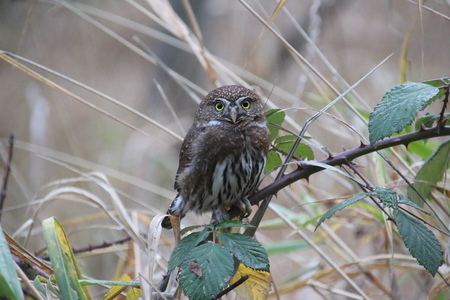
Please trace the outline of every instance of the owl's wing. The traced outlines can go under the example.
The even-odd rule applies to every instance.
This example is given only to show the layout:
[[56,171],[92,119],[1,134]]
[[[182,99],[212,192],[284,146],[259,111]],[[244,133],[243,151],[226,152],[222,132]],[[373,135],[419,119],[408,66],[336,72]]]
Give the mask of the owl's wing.
[[181,148],[180,155],[179,166],[175,183],[175,189],[180,189],[180,179],[187,183],[193,189],[203,185],[210,186],[213,173],[217,164],[223,161],[226,157],[233,156],[238,156],[242,152],[244,145],[243,136],[237,131],[228,129],[226,125],[219,126],[192,127],[186,136]]
[[198,142],[198,138],[203,132],[202,128],[196,127],[198,126],[193,125],[189,130],[184,139],[180,150],[179,159],[179,165],[176,176],[174,184],[174,189],[179,190],[179,179],[178,181],[180,175],[186,168],[191,162],[195,154],[195,146]]

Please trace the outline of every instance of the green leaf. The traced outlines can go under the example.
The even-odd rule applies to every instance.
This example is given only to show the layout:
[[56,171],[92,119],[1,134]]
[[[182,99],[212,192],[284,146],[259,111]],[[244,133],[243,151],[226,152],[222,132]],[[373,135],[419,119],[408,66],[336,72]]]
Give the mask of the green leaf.
[[419,210],[427,214],[429,214],[428,212],[421,207],[419,206],[415,203],[410,200],[403,195],[401,194],[399,194],[398,201],[399,204],[404,204],[410,206]]
[[436,114],[432,114],[426,113],[423,117],[418,119],[415,123],[415,130],[420,130],[422,126],[422,124],[425,128],[429,128],[433,127],[435,121],[436,122],[440,117],[440,116]]
[[321,224],[321,223],[330,218],[338,211],[343,209],[350,205],[351,205],[367,197],[377,195],[377,193],[375,192],[371,192],[367,193],[362,193],[351,197],[341,202],[333,207],[329,210],[321,217],[316,226],[315,231]]
[[43,297],[44,299],[48,299],[46,289],[40,281],[38,277],[40,276],[36,276],[33,282],[34,287],[36,288]]
[[24,299],[23,294],[16,270],[14,261],[13,261],[11,253],[8,246],[7,242],[3,233],[3,230],[0,226],[0,298],[3,297],[7,299],[20,299],[20,300]]
[[272,109],[266,112],[266,117],[268,128],[270,132],[270,137],[271,141],[275,139],[278,134],[279,130],[278,126],[279,128],[284,121],[286,113],[282,111],[279,110],[281,109]]
[[264,173],[267,173],[278,167],[282,165],[283,162],[282,161],[279,154],[273,150],[270,150],[268,153],[266,161],[266,164],[264,169]]
[[412,256],[417,259],[418,263],[434,276],[443,262],[443,253],[439,242],[433,233],[422,223],[411,217],[399,209],[394,209],[394,216],[399,233]]
[[[312,150],[308,145],[304,144],[299,144],[296,149],[294,153],[294,157],[301,158],[306,158],[309,160],[313,160],[314,158],[314,154]],[[276,148],[281,151],[285,153],[289,153],[294,145],[294,141],[288,141],[284,142],[281,142],[277,144],[276,143]]]
[[439,93],[439,89],[428,84],[408,82],[395,87],[385,94],[381,102],[375,107],[374,111],[370,115],[369,122],[370,144],[372,145],[377,141],[390,136],[403,130],[408,125],[412,123],[418,112],[422,110],[434,100]]
[[440,88],[439,92],[436,96],[436,99],[441,98],[445,93],[445,89],[441,87],[443,87],[448,84],[450,84],[450,78],[443,77],[443,78],[434,79],[425,81],[422,83],[430,85],[437,88]]
[[217,225],[216,225],[215,229],[218,230],[233,227],[255,227],[255,226],[248,224],[239,220],[230,220],[228,221],[222,222]]
[[383,207],[398,207],[398,195],[394,191],[384,188],[375,187],[374,190],[377,194],[377,195],[381,200],[383,204]]
[[228,285],[228,281],[233,277],[234,271],[234,262],[231,254],[223,245],[212,243],[206,243],[194,248],[186,258],[181,267],[182,271],[179,275],[179,282],[185,294],[189,299],[204,300],[208,300],[213,298],[224,288]]
[[62,297],[59,292],[56,288],[54,284],[55,279],[54,277],[56,276],[52,275],[51,275],[47,281],[46,287],[47,295],[52,295],[53,298],[50,299],[56,298],[57,299],[62,299]]
[[171,255],[168,265],[168,270],[170,271],[182,264],[185,260],[187,255],[200,243],[206,240],[210,232],[202,231],[200,232],[195,232],[187,236],[180,241],[174,249]]
[[78,266],[70,245],[68,241],[63,228],[56,218],[52,217],[44,220],[42,223],[43,232],[49,255],[53,268],[54,273],[59,290],[63,299],[70,299],[79,300],[90,299],[87,288],[84,288],[79,284],[78,279],[82,279],[82,274]]
[[190,231],[195,230],[195,229],[203,227],[204,228],[214,229],[214,225],[208,224],[205,224],[201,225],[196,225],[190,226],[183,228],[180,232],[182,236]]
[[293,135],[284,135],[279,137],[274,140],[274,144],[277,144],[283,142],[291,141],[295,141],[297,138],[297,136]]
[[426,160],[429,156],[433,154],[435,150],[439,145],[439,144],[441,144],[434,141],[423,140],[412,142],[408,145],[408,151],[413,154],[416,154],[420,156],[422,160]]
[[[415,181],[412,185],[422,196],[425,199],[429,199],[432,191],[432,187],[428,184],[416,181],[423,181],[428,182],[431,184],[435,184],[441,180],[444,174],[449,167],[450,155],[450,140],[447,140],[440,145],[436,150],[425,162],[417,173],[415,179],[416,183]],[[417,193],[410,187],[408,187],[407,192],[408,199],[421,206],[423,205],[423,201]]]
[[[285,136],[281,136],[275,139],[273,143],[276,144],[284,142],[293,141],[294,141],[298,138],[297,137],[296,135],[283,135]],[[304,136],[303,135],[302,140],[308,140],[312,138],[308,136]]]
[[255,239],[251,237],[236,233],[224,233],[218,232],[218,238],[237,259],[247,267],[251,268],[255,270],[265,271],[269,272],[269,263],[268,256],[265,250],[261,244]]

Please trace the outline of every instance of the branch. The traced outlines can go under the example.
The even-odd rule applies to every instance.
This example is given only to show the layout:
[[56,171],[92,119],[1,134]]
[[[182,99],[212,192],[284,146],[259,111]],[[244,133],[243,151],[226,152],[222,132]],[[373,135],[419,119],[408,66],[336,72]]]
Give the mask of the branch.
[[[422,128],[421,130],[385,139],[377,142],[372,146],[361,143],[359,147],[349,150],[344,151],[335,156],[331,156],[318,162],[332,166],[336,166],[346,164],[350,161],[367,154],[384,149],[399,145],[407,145],[412,142],[437,137],[450,135],[450,126],[441,126],[439,125],[430,129]],[[298,169],[288,174],[283,175],[277,180],[250,196],[249,199],[252,205],[257,205],[262,200],[276,193],[285,187],[299,180],[308,178],[312,175],[324,169],[322,168],[309,165],[302,165],[300,161],[299,164]],[[228,212],[231,218],[238,217],[241,213],[240,208],[234,207]]]
[[[331,156],[319,162],[332,166],[342,165],[359,157],[373,152],[399,145],[407,145],[412,142],[441,136],[446,136],[450,135],[450,126],[439,126],[428,129],[422,129],[418,131],[389,138],[377,142],[372,146],[363,144],[356,148],[342,152],[335,156]],[[308,165],[302,166],[300,161],[298,169],[288,174],[284,175],[278,180],[253,194],[249,199],[252,205],[256,205],[260,201],[266,197],[274,194],[283,188],[301,179],[305,179],[312,175],[324,169],[322,168]]]

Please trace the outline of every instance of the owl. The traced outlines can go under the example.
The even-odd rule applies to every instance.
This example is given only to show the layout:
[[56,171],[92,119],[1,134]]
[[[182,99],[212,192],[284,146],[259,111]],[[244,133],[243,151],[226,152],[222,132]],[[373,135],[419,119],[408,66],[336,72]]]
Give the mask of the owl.
[[[251,211],[251,204],[247,198],[256,188],[263,172],[270,143],[270,136],[264,112],[264,104],[258,95],[246,88],[236,85],[231,85],[218,88],[209,93],[198,107],[194,121],[182,144],[179,157],[179,165],[174,186],[178,194],[166,213],[183,218],[188,211],[193,211],[199,215],[212,210],[212,223],[216,224],[230,219],[226,209],[237,205],[244,215],[249,215]],[[167,229],[171,228],[170,218],[166,217],[162,222],[162,226]]]

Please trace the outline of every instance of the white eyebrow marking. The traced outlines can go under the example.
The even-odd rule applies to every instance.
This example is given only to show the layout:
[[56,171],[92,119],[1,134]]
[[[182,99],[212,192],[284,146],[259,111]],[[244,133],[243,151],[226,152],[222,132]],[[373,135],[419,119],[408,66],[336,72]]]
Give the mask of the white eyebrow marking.
[[222,125],[223,123],[222,121],[216,120],[210,120],[209,122],[203,125],[204,126],[213,126]]

